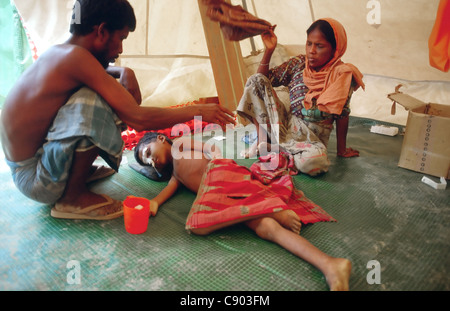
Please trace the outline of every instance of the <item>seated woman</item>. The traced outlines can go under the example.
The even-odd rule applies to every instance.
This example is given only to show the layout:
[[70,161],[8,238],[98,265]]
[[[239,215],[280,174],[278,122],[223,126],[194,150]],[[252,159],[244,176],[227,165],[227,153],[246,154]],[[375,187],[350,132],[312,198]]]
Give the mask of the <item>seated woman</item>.
[[[190,138],[182,137],[173,142],[163,135],[149,132],[145,135],[136,146],[134,155],[137,162],[144,166],[152,166],[161,175],[165,175],[165,170],[172,169],[172,177],[165,188],[152,200],[151,207],[152,216],[156,214],[159,207],[175,193],[180,184],[198,194],[192,206],[186,222],[186,229],[195,234],[206,235],[214,231],[239,223],[244,223],[260,237],[278,244],[318,268],[324,275],[331,290],[348,290],[351,270],[351,262],[344,258],[330,257],[299,235],[302,223],[313,223],[321,221],[333,221],[334,219],[318,206],[305,197],[303,193],[295,188],[289,174],[282,174],[276,178],[270,186],[263,182],[270,174],[264,174],[260,169],[250,170],[243,166],[239,166],[232,159],[222,159],[220,150],[194,141]],[[292,161],[281,162],[288,168],[293,167]]]
[[[258,146],[274,137],[279,141],[269,141],[279,145],[294,156],[296,166],[299,171],[312,176],[328,171],[329,163],[327,152],[328,141],[336,119],[337,135],[337,155],[343,157],[352,157],[359,156],[359,152],[346,147],[346,140],[350,110],[349,103],[352,92],[360,87],[364,88],[361,73],[354,65],[342,63],[341,58],[346,51],[347,43],[346,31],[340,23],[330,18],[324,18],[314,22],[307,31],[306,55],[299,55],[274,68],[269,69],[270,60],[277,44],[277,38],[272,30],[261,35],[266,48],[257,73],[248,79],[243,96],[237,109],[238,114],[254,123],[258,130],[258,139],[247,151],[247,156],[254,157],[258,151]],[[285,106],[277,97],[273,87],[282,86],[289,86],[290,102],[290,112],[286,111]]]

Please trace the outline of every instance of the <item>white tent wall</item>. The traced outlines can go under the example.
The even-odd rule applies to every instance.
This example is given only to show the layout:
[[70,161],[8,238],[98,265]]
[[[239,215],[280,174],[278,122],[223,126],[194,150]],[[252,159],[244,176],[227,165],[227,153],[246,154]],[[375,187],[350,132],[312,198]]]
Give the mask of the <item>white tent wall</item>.
[[[407,112],[398,108],[395,117],[390,114],[392,102],[387,97],[399,83],[404,85],[401,90],[423,101],[450,105],[450,74],[441,72],[431,67],[428,60],[428,39],[435,21],[439,0],[270,0],[246,0],[247,9],[257,16],[277,25],[276,32],[280,46],[278,57],[271,62],[273,66],[289,56],[303,52],[306,39],[306,30],[313,20],[323,17],[333,17],[346,27],[348,38],[348,48],[343,60],[357,66],[365,74],[366,91],[358,90],[352,97],[352,115],[406,125]],[[135,10],[138,22],[137,30],[125,41],[123,54],[117,63],[135,69],[141,87],[144,101],[142,105],[168,106],[181,104],[204,97],[217,95],[197,0],[130,0]],[[23,19],[26,27],[40,54],[53,44],[61,43],[67,38],[73,0],[13,0]],[[258,56],[248,57],[253,49],[249,39],[241,43],[242,53],[251,71]],[[253,41],[256,51],[263,48],[260,38],[256,36]],[[244,1],[231,1],[242,6]],[[375,25],[370,24],[371,19],[380,23]]]
[[201,19],[196,0],[181,1],[173,0],[150,0],[146,1],[140,0],[130,1],[135,9],[139,27],[136,32],[131,34],[124,44],[124,52],[119,61],[120,65],[130,67],[135,70],[141,85],[144,106],[167,106],[183,104],[196,99],[215,95],[216,91]]
[[[412,0],[408,1],[396,0],[365,1],[345,0],[332,1],[324,0],[312,0],[315,19],[330,16],[338,20],[345,26],[348,37],[348,48],[343,60],[354,64],[365,74],[366,91],[357,91],[352,98],[352,115],[370,118],[406,125],[407,113],[404,109],[397,109],[396,115],[390,115],[391,101],[386,98],[387,93],[392,93],[398,84],[403,84],[401,91],[409,94],[425,102],[432,102],[450,105],[450,74],[439,71],[429,65],[429,57],[428,42],[436,17],[439,0],[426,1],[422,0]],[[373,14],[377,14],[375,4],[380,3],[379,24],[372,25],[368,23]]]

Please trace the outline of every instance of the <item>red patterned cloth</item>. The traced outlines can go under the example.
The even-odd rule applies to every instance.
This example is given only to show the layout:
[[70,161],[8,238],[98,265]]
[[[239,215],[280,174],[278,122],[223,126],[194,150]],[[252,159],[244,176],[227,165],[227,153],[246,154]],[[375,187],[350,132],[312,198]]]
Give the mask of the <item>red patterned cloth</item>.
[[[254,216],[261,216],[288,209],[293,210],[301,219],[303,224],[310,224],[322,221],[337,221],[320,207],[306,197],[303,192],[295,188],[289,168],[289,161],[284,154],[280,154],[278,162],[280,166],[273,170],[273,174],[266,172],[261,173],[264,169],[260,161],[252,166],[251,170],[230,159],[215,159],[210,162],[204,176],[195,201],[192,206],[186,222],[186,229],[206,228],[217,224],[229,222],[239,219],[248,219]],[[272,156],[272,161],[276,158]]]
[[282,152],[280,153],[271,153],[266,156],[260,157],[258,162],[256,162],[252,165],[250,169],[252,173],[252,177],[260,181],[264,184],[268,184],[278,177],[288,174],[291,175],[297,175],[298,171],[295,165],[293,156],[290,153]]
[[[194,119],[193,120],[164,129],[155,131],[156,132],[161,133],[172,139],[182,136],[185,132],[186,126],[188,126],[191,134],[195,134],[199,133],[203,131],[207,131],[215,129],[218,125],[205,122]],[[139,141],[148,131],[138,132],[128,126],[128,130],[122,132],[122,138],[125,143],[124,150],[132,150],[136,146]],[[175,108],[194,104],[195,102],[187,103],[187,104],[169,107],[170,108]]]

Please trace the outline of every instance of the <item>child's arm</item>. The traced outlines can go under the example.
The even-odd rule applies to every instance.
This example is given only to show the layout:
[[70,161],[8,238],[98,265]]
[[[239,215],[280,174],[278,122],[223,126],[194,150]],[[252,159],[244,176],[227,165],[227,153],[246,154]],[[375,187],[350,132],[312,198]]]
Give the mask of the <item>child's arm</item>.
[[150,204],[150,211],[152,216],[155,216],[157,212],[159,207],[173,195],[179,187],[180,183],[174,176],[172,176],[168,183],[168,185],[155,197],[150,201],[155,202]]

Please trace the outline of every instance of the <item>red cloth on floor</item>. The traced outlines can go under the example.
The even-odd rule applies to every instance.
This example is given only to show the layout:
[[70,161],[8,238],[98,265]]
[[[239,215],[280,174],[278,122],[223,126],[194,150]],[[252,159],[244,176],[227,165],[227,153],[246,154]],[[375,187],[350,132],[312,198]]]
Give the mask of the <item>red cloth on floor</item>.
[[[216,126],[215,124],[211,124],[207,122],[201,122],[197,120],[193,119],[193,120],[164,129],[153,131],[166,135],[168,138],[173,139],[182,136],[187,125],[188,126],[191,134],[195,134],[204,131],[213,130]],[[122,138],[125,143],[124,150],[132,150],[136,146],[139,141],[148,131],[138,132],[128,126],[128,130],[122,132]],[[188,104],[169,107],[170,108],[175,108],[195,104],[193,103],[186,103]]]
[[250,169],[252,173],[252,177],[260,181],[265,184],[269,184],[273,180],[280,176],[288,174],[291,175],[297,175],[298,171],[295,165],[293,157],[290,153],[282,152],[280,153],[271,153],[266,156],[260,157],[258,162],[256,162],[252,165]]

